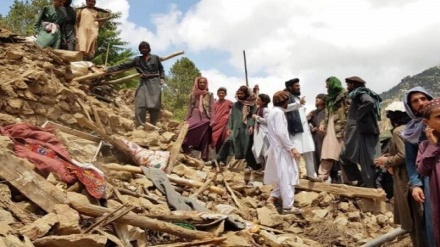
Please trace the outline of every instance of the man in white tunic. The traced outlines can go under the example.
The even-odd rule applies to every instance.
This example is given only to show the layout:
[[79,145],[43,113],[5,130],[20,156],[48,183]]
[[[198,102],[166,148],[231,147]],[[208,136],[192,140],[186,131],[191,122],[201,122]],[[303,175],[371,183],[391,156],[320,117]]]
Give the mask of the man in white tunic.
[[268,137],[270,145],[269,145],[267,161],[264,176],[264,184],[273,184],[274,188],[267,202],[273,202],[281,198],[282,199],[283,213],[292,213],[297,214],[302,212],[302,210],[294,207],[294,199],[295,187],[299,182],[299,175],[298,166],[295,160],[299,158],[300,154],[289,138],[289,134],[287,128],[287,120],[284,112],[287,107],[289,96],[288,92],[280,91],[274,94],[273,99],[274,108],[270,111],[267,119],[268,129],[267,137]]
[[[288,124],[288,131],[290,135],[291,140],[297,149],[302,155],[304,159],[306,167],[306,172],[307,178],[313,180],[317,179],[317,174],[315,169],[315,165],[314,156],[315,147],[312,135],[309,128],[308,122],[306,116],[306,108],[304,107],[299,108],[299,109],[292,111],[286,113],[286,116]],[[286,90],[289,94],[289,103],[300,102],[301,100],[299,96],[301,95],[300,89],[299,78],[295,78],[285,82]],[[299,158],[296,162],[299,164]]]

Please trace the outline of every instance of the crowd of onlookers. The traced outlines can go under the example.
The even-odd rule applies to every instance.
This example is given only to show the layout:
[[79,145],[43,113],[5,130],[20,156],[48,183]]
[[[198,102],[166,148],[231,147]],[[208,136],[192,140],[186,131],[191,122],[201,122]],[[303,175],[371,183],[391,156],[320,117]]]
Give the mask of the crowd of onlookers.
[[[95,56],[99,27],[101,26],[112,17],[110,11],[99,8],[95,6],[97,0],[86,0],[86,5],[75,9],[71,6],[72,0],[53,0],[53,4],[48,6],[43,7],[36,17],[34,26],[34,30],[36,37],[35,43],[42,48],[49,47],[82,52],[85,59],[91,60]],[[100,15],[106,15],[101,17]]]
[[[366,86],[366,82],[360,77],[354,76],[345,79],[346,88],[337,77],[330,77],[325,81],[327,88],[327,94],[318,94],[316,98],[316,109],[307,114],[304,106],[305,100],[301,97],[300,80],[296,78],[285,82],[285,89],[274,94],[272,98],[265,94],[258,92],[259,88],[239,87],[235,94],[235,103],[225,99],[228,90],[222,87],[217,90],[217,101],[209,90],[207,77],[199,77],[195,79],[185,120],[189,125],[187,136],[182,146],[184,152],[189,153],[193,150],[200,150],[202,159],[213,164],[218,164],[221,169],[227,169],[227,158],[232,155],[237,159],[245,159],[247,166],[245,172],[263,173],[265,183],[275,185],[267,203],[279,201],[283,208],[283,213],[301,213],[302,209],[294,207],[295,185],[299,184],[299,158],[303,157],[306,168],[305,177],[314,182],[337,183],[373,188],[383,189],[388,199],[394,198],[394,218],[396,223],[409,233],[414,246],[440,246],[439,210],[440,186],[440,99],[434,99],[432,94],[422,87],[416,87],[406,91],[402,101],[394,102],[385,109],[387,118],[391,125],[391,137],[379,140],[380,133],[378,123],[381,119],[380,97]],[[216,162],[211,162],[213,149]],[[274,105],[272,109],[267,108],[270,101]],[[252,186],[252,180],[247,183]]]

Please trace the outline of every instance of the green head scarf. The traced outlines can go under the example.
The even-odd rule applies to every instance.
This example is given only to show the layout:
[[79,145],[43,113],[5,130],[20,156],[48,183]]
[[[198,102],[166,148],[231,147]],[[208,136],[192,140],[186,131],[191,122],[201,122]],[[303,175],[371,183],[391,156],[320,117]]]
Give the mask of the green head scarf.
[[328,109],[330,113],[334,111],[333,110],[334,104],[336,99],[339,94],[343,89],[341,81],[337,78],[333,76],[331,77],[330,77],[326,80],[328,83],[328,89],[327,91],[328,93],[325,99],[326,104]]

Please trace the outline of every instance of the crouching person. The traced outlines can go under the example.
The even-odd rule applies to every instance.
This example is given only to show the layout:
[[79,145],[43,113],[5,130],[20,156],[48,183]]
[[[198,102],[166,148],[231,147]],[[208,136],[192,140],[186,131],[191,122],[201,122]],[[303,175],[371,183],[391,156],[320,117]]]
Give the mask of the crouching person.
[[268,200],[271,203],[280,199],[282,200],[283,212],[284,214],[289,213],[297,214],[302,213],[302,210],[294,207],[294,199],[295,187],[299,182],[299,175],[298,166],[295,160],[299,158],[300,154],[295,148],[289,137],[286,118],[283,109],[287,108],[289,97],[288,92],[280,91],[274,94],[273,99],[274,108],[270,112],[267,120],[268,130],[267,136],[269,140],[269,147],[264,179],[264,183],[269,184],[273,184],[274,188]]

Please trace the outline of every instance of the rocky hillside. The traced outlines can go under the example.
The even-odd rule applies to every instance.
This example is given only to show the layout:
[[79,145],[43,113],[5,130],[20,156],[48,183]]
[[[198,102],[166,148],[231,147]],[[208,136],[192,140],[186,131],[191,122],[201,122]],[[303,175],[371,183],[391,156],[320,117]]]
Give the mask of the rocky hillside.
[[407,76],[400,81],[397,85],[393,87],[389,90],[382,93],[380,95],[385,102],[390,102],[396,100],[401,100],[403,95],[405,91],[413,87],[417,86],[421,86],[428,89],[437,96],[440,96],[440,90],[439,92],[440,84],[440,65],[428,69],[416,75],[412,76]]
[[394,86],[389,90],[382,93],[380,95],[383,100],[382,107],[382,120],[379,124],[382,136],[389,136],[390,123],[385,116],[385,112],[384,110],[391,102],[396,101],[401,101],[404,94],[407,90],[416,86],[421,86],[429,90],[436,96],[440,96],[440,65],[428,69],[420,73],[413,76],[407,76],[401,80],[398,84]]

